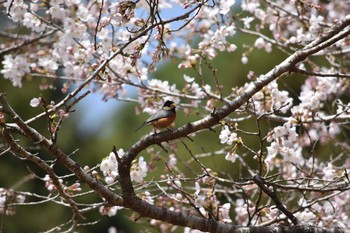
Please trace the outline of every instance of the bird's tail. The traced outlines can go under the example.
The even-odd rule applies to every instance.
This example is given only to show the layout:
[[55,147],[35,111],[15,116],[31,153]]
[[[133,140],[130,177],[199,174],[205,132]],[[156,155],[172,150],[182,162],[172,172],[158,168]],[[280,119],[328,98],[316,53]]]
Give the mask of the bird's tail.
[[141,126],[137,128],[134,132],[136,132],[142,128],[146,125],[146,122],[144,122]]

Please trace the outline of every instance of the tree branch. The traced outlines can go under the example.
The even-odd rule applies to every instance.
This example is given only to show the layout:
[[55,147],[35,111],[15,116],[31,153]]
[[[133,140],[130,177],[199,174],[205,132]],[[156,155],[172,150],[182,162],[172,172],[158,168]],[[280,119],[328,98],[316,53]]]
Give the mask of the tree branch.
[[[298,51],[297,51],[260,78],[250,84],[243,94],[239,96],[215,112],[195,122],[187,124],[177,129],[167,132],[150,135],[136,142],[130,149],[121,159],[121,163],[118,164],[122,194],[124,201],[124,206],[129,208],[141,214],[141,216],[153,218],[168,222],[176,225],[187,226],[204,231],[217,232],[239,232],[238,228],[234,226],[229,227],[225,224],[219,223],[209,219],[201,219],[197,217],[171,211],[167,209],[153,206],[141,200],[135,195],[130,176],[130,170],[131,164],[138,154],[149,146],[163,142],[185,137],[190,134],[200,130],[209,128],[217,124],[224,118],[246,103],[251,97],[269,83],[286,73],[293,72],[294,68],[298,63],[303,61],[310,56],[316,53],[342,39],[350,34],[350,29],[346,29],[350,23],[350,14],[323,36]],[[293,223],[297,224],[298,220],[284,208],[284,212],[288,214]],[[294,232],[304,232],[309,229],[298,226]],[[266,231],[262,230],[260,232],[270,232],[271,228],[266,228]],[[319,231],[315,228],[315,232]],[[336,228],[334,231],[337,232]]]
[[37,145],[49,152],[52,155],[63,165],[74,173],[79,179],[81,181],[87,184],[91,189],[95,190],[98,194],[109,202],[114,205],[122,205],[123,199],[110,190],[96,179],[92,177],[87,173],[73,160],[66,154],[61,150],[52,142],[46,138],[34,129],[28,126],[15,112],[7,102],[6,97],[4,93],[0,93],[0,102],[3,107],[3,111],[9,115],[24,133],[25,136],[32,141],[32,143]]
[[299,222],[297,218],[289,211],[287,209],[278,198],[275,192],[270,190],[265,184],[264,182],[259,175],[255,174],[253,177],[254,182],[259,186],[261,190],[265,193],[273,200],[276,205],[277,208],[286,215],[288,219],[289,219],[294,223],[292,224],[297,225]]

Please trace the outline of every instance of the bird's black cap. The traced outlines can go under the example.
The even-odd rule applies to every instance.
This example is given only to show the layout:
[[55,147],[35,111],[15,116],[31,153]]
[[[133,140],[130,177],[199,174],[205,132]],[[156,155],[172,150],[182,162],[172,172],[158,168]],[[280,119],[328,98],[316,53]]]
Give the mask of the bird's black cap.
[[168,100],[164,103],[163,108],[166,107],[170,107],[173,103],[174,105],[174,102],[169,100]]

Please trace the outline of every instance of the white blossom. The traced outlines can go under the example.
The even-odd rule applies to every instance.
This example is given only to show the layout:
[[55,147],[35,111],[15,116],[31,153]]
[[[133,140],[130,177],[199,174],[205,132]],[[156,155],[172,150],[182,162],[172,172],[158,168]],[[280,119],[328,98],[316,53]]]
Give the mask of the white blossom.
[[190,77],[190,76],[184,74],[183,77],[185,81],[185,82],[189,83],[193,82],[195,78],[194,77]]
[[24,14],[23,21],[23,25],[27,27],[28,28],[32,29],[34,32],[38,32],[39,33],[45,30],[46,27],[44,23],[38,18],[31,13],[27,12]]
[[232,7],[235,3],[235,0],[223,0],[225,1],[221,1],[221,3],[219,7],[219,13],[225,15],[230,11],[231,5]]
[[225,203],[220,209],[219,207],[220,220],[226,223],[232,223],[232,221],[230,217],[229,212],[231,207],[231,203]]
[[144,177],[146,177],[148,172],[147,163],[145,162],[143,157],[141,156],[139,159],[138,163],[133,165],[130,172],[131,180],[139,183],[143,181]]
[[39,106],[40,102],[40,99],[38,98],[34,98],[30,101],[30,105],[31,107],[35,107]]
[[[118,162],[114,152],[111,152],[108,157],[104,158],[101,163],[100,168],[100,169],[105,177],[105,180],[107,184],[110,184],[114,182],[116,177],[119,176],[118,166]],[[125,153],[123,149],[119,149],[117,153],[119,158],[123,157],[123,156]]]
[[246,17],[241,20],[243,20],[244,28],[249,29],[250,27],[250,23],[255,19],[252,17]]
[[100,214],[103,215],[109,215],[107,216],[111,217],[116,215],[118,210],[123,208],[124,207],[116,206],[101,206],[99,209]]
[[225,159],[232,162],[233,163],[236,161],[237,157],[237,155],[236,154],[232,152],[228,152],[225,157]]
[[6,9],[7,7],[7,12],[11,15],[11,19],[15,22],[22,22],[24,18],[23,18],[27,11],[28,7],[29,6],[22,1],[24,0],[17,0],[15,1],[11,0],[7,0],[6,4],[5,2]]
[[16,199],[17,203],[24,203],[26,198],[24,195],[20,194],[18,194],[17,196],[16,194]]
[[243,64],[247,64],[248,62],[248,57],[245,55],[243,55],[241,59],[241,61]]
[[0,71],[3,75],[5,79],[10,79],[12,82],[14,86],[22,87],[22,83],[21,81],[23,76],[30,72],[30,65],[27,60],[25,56],[18,55],[14,57],[9,54],[4,56],[4,60],[2,61],[3,67],[4,68]]
[[238,139],[237,136],[238,135],[234,132],[232,132],[230,131],[228,126],[226,124],[223,129],[220,133],[219,137],[221,145],[222,144],[228,143],[226,144],[231,145],[232,145],[232,143]]

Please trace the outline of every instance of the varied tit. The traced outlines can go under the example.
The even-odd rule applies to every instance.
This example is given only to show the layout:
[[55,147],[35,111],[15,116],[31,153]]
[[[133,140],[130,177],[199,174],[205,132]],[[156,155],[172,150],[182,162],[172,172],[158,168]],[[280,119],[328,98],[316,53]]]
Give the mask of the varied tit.
[[176,117],[176,112],[175,110],[176,106],[174,102],[172,101],[167,100],[164,104],[162,108],[158,110],[155,114],[145,121],[140,127],[135,130],[135,132],[137,131],[146,125],[153,125],[155,129],[161,129],[167,127],[168,127],[175,121]]

